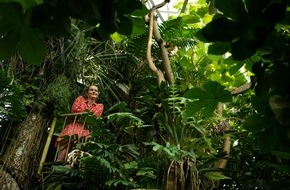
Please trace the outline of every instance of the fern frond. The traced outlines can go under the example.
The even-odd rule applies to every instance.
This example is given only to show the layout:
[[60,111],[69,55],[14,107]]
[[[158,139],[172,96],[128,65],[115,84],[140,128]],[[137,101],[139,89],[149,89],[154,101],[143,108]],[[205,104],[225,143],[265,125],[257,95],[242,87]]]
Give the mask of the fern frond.
[[[187,27],[185,23],[182,20],[182,18],[177,18],[175,19],[166,21],[159,25],[159,29],[162,37],[167,44],[172,44],[173,46],[182,47],[192,47],[197,44],[196,43],[195,39],[194,41],[195,31],[192,29]],[[144,57],[145,59],[146,55],[146,51],[148,39],[148,29],[147,32],[143,34],[130,39],[127,41],[128,45],[127,47],[127,51],[137,56]],[[160,57],[160,52],[158,44],[157,44],[154,40],[152,46],[152,51],[153,57]]]
[[164,22],[159,26],[160,33],[161,33],[163,38],[166,42],[167,43],[174,45],[172,46],[183,47],[193,47],[195,44],[196,46],[196,41],[194,40],[195,36],[195,32],[192,28],[188,28],[186,24],[183,21],[181,17],[178,17],[178,18]]
[[111,122],[119,122],[121,124],[120,120],[121,121],[126,121],[123,119],[129,120],[129,122],[137,125],[138,126],[142,126],[144,122],[139,118],[135,116],[131,113],[127,112],[122,112],[118,113],[115,113],[111,114],[108,116],[108,120]]
[[[131,54],[137,57],[141,57],[145,58],[146,57],[148,38],[148,29],[147,32],[141,35],[130,38],[127,42],[127,51]],[[158,57],[160,54],[160,52],[158,44],[154,41],[152,43],[152,50],[151,50],[153,58],[154,57]]]

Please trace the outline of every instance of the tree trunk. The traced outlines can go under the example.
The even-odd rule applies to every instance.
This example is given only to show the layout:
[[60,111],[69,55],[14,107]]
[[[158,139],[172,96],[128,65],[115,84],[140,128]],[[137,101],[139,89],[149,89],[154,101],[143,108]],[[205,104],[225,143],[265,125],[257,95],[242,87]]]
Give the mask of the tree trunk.
[[1,168],[0,173],[0,182],[1,190],[20,190],[20,189],[17,182],[16,181],[9,173],[1,169],[4,167],[1,165],[0,168]]
[[[45,120],[41,114],[30,114],[20,125],[15,131],[14,137],[9,147],[5,153],[3,157],[3,165],[0,171],[0,187],[12,187],[12,180],[15,187],[17,186],[21,189],[26,190],[30,190],[35,189],[37,184],[36,175],[39,164],[40,153],[41,153],[44,136],[47,129],[45,124]],[[14,183],[17,182],[17,184]]]

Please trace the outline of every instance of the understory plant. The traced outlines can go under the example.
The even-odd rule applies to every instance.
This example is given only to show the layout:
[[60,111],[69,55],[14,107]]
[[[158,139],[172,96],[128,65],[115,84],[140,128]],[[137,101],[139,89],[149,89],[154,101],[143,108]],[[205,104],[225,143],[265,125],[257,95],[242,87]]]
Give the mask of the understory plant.
[[[207,186],[214,186],[214,184],[207,181],[226,179],[227,177],[221,174],[219,169],[215,167],[216,162],[225,155],[222,151],[216,151],[222,149],[222,145],[221,141],[224,136],[210,136],[210,130],[214,123],[220,122],[220,118],[205,118],[196,108],[196,114],[191,114],[187,109],[194,100],[183,96],[184,92],[178,90],[175,85],[168,87],[163,83],[159,87],[153,88],[146,94],[142,97],[145,99],[154,101],[151,108],[155,113],[153,117],[153,128],[156,138],[153,138],[151,142],[146,141],[144,144],[151,147],[155,155],[161,157],[164,161],[163,188],[168,189],[203,189],[210,188]],[[225,93],[225,91],[221,88],[220,94]],[[199,109],[204,108],[201,105]],[[216,142],[216,146],[212,144]]]
[[145,159],[140,159],[140,155],[138,147],[129,140],[126,144],[118,139],[118,134],[114,128],[118,128],[120,130],[129,134],[130,128],[135,128],[142,127],[143,123],[141,119],[128,112],[123,112],[120,110],[124,104],[121,103],[113,107],[108,111],[112,111],[117,108],[119,112],[110,114],[106,117],[100,118],[96,118],[89,113],[85,114],[86,126],[90,129],[92,137],[89,141],[77,143],[75,148],[68,154],[68,163],[71,167],[53,165],[51,172],[44,180],[44,184],[41,189],[68,189],[128,189],[146,186],[148,187],[148,181],[156,179],[156,169],[147,165],[148,161]]

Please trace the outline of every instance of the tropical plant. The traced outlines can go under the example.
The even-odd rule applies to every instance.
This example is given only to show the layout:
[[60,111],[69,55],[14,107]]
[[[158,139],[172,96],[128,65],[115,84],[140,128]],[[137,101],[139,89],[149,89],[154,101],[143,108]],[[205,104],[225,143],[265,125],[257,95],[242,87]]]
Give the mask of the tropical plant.
[[[96,118],[91,115],[86,115],[86,125],[92,130],[92,136],[91,140],[83,143],[79,142],[74,150],[69,155],[68,161],[73,168],[68,168],[64,166],[54,166],[52,173],[45,178],[43,189],[55,188],[58,186],[66,187],[73,186],[77,189],[96,189],[117,189],[122,188],[122,189],[148,186],[147,182],[155,178],[155,169],[144,164],[144,157],[140,161],[140,156],[137,147],[133,144],[127,144],[112,133],[113,129],[110,130],[107,126],[113,126],[113,128],[118,128],[119,130],[127,133],[130,128],[135,128],[142,127],[143,123],[140,119],[127,112],[119,112],[110,114],[107,118]],[[117,104],[111,111],[115,109],[119,106]],[[106,123],[102,120],[107,120]]]
[[[242,65],[246,65],[246,69],[254,74],[252,81],[255,94],[251,98],[251,103],[255,111],[242,123],[243,128],[251,132],[254,141],[257,146],[252,149],[252,153],[256,156],[256,150],[261,155],[249,158],[250,160],[260,158],[267,155],[275,155],[279,161],[269,160],[263,160],[262,163],[272,167],[272,171],[279,170],[276,174],[284,173],[289,174],[288,170],[289,168],[288,162],[284,160],[289,153],[289,138],[287,134],[289,126],[287,119],[289,115],[289,89],[289,75],[288,54],[286,55],[288,51],[289,32],[288,31],[289,23],[287,7],[289,6],[289,1],[237,1],[234,3],[231,1],[215,0],[210,2],[216,7],[218,11],[211,22],[206,25],[200,32],[204,39],[213,43],[209,47],[209,53],[220,55],[230,51],[231,55],[227,60],[227,64],[233,65],[237,59]],[[280,175],[280,177],[272,176],[274,183],[281,181],[285,186],[284,176]],[[274,16],[273,11],[280,13]],[[270,168],[263,167],[266,171]],[[250,61],[251,64],[247,66]]]
[[[95,128],[94,135],[97,143],[90,142],[78,145],[79,150],[93,155],[76,160],[85,164],[72,169],[57,167],[70,175],[58,174],[46,179],[47,188],[58,188],[68,186],[76,181],[83,180],[73,188],[92,188],[92,178],[98,179],[100,188],[161,188],[164,173],[172,188],[181,187],[210,189],[215,188],[285,188],[289,184],[286,179],[289,175],[289,98],[289,23],[288,14],[289,2],[285,0],[244,1],[240,0],[199,0],[198,4],[180,3],[178,8],[182,14],[176,19],[163,23],[158,27],[153,15],[160,5],[164,5],[167,1],[150,9],[149,37],[142,33],[146,32],[142,17],[149,12],[139,1],[114,2],[110,1],[28,1],[18,0],[1,2],[0,11],[0,46],[2,50],[0,56],[2,69],[0,85],[1,132],[12,129],[19,137],[11,141],[12,148],[4,147],[7,151],[1,162],[7,171],[12,171],[22,189],[28,189],[32,186],[33,174],[25,177],[38,155],[25,154],[13,157],[22,146],[26,151],[35,147],[41,149],[40,143],[32,140],[40,139],[47,129],[46,123],[51,121],[53,113],[67,111],[73,98],[81,91],[76,79],[85,84],[97,82],[102,92],[100,100],[110,107],[120,100],[127,103],[117,105],[118,111],[106,110],[107,128]],[[230,155],[222,149],[223,139],[231,142],[229,138],[236,142]],[[229,170],[237,171],[236,173],[216,168],[219,158],[226,158]],[[155,64],[156,73],[151,73],[145,61],[145,48],[147,62]],[[256,176],[258,180],[248,180],[249,167],[245,167],[244,162],[250,164],[252,176]],[[177,54],[168,56],[165,46],[171,49],[178,46]],[[102,41],[110,37],[116,40],[123,40],[124,44]],[[251,89],[255,91],[231,98],[231,96]],[[227,179],[220,172],[233,179],[217,183],[216,179]],[[131,33],[139,35],[131,39],[123,36]],[[23,107],[14,106],[14,102],[19,103],[23,102]],[[7,140],[11,135],[5,135],[1,143]],[[105,175],[99,176],[95,173],[101,170]],[[27,117],[24,121],[23,111],[24,107]],[[102,126],[99,121],[93,121],[95,125]],[[20,162],[18,158],[25,158],[27,162]],[[242,90],[238,87],[243,84],[247,87]],[[162,54],[157,51],[157,47],[161,48]],[[9,58],[17,53],[22,57],[16,56]],[[156,84],[156,77],[161,80]],[[16,127],[22,119],[22,124]],[[151,33],[156,41],[152,40]],[[149,41],[153,44],[152,50]]]

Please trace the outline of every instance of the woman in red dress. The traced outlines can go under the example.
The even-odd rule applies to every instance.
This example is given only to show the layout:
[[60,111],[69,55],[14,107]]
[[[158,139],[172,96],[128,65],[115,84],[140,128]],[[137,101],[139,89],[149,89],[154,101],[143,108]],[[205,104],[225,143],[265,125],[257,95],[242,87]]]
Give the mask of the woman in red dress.
[[[87,97],[87,98],[82,97],[84,96],[79,96],[74,102],[72,106],[72,113],[76,113],[88,111],[88,110],[93,113],[96,117],[100,117],[102,114],[105,105],[96,103],[96,101],[98,97],[99,92],[98,91],[98,87],[93,85],[88,87],[88,89],[86,93]],[[61,133],[59,137],[56,141],[55,146],[57,147],[59,143],[60,143],[59,151],[58,152],[57,161],[64,161],[65,159],[68,146],[68,142],[64,142],[64,143],[60,142],[63,139],[62,137],[67,136],[78,135],[79,139],[81,137],[85,137],[85,138],[90,136],[90,131],[83,126],[85,125],[78,123],[69,123],[64,129]]]

